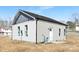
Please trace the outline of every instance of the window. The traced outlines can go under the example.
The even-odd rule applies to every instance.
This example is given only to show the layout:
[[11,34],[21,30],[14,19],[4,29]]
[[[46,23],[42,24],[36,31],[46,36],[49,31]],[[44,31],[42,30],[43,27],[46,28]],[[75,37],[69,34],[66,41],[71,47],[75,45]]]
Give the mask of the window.
[[18,36],[20,36],[20,26],[18,26]]
[[64,37],[66,34],[66,30],[64,28]]
[[26,28],[25,35],[28,36],[28,27],[29,26],[25,25],[25,30]]
[[21,29],[21,36],[23,36],[23,33]]
[[50,31],[52,31],[51,27],[49,30]]
[[61,34],[61,29],[59,29],[59,37]]

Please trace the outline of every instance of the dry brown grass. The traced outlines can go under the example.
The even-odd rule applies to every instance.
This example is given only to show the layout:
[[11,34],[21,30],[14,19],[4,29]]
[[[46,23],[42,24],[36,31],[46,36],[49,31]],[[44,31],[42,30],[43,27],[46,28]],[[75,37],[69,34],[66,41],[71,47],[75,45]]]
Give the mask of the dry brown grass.
[[77,36],[74,35],[76,34],[71,34],[67,37],[67,41],[66,39],[65,43],[59,43],[45,44],[36,44],[27,42],[17,41],[11,40],[10,38],[6,37],[0,37],[0,51],[2,52],[3,51],[8,52],[6,51],[12,52],[10,51],[15,52],[17,51],[18,52],[30,51],[34,52],[35,51],[39,51],[39,52],[43,51],[43,52],[47,51],[52,52],[50,51],[58,52],[62,52],[66,51],[64,52],[69,51],[69,52],[73,51],[73,52],[76,51],[74,52],[79,51],[79,37]]

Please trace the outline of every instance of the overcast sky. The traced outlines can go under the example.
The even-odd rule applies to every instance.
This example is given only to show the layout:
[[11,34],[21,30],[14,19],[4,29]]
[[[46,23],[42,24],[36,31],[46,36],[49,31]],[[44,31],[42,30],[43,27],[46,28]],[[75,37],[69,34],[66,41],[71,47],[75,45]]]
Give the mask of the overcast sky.
[[77,6],[71,6],[73,7],[69,6],[0,6],[0,19],[6,20],[10,20],[14,18],[13,17],[17,14],[15,13],[20,9],[32,12],[38,14],[46,16],[57,20],[62,21],[60,20],[66,21],[70,19],[73,13],[79,13],[79,7]]

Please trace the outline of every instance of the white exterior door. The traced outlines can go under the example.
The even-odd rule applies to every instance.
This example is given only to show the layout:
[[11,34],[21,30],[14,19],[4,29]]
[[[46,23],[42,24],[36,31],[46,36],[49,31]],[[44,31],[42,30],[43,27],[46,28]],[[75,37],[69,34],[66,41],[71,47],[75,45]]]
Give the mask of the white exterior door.
[[53,40],[53,29],[50,29],[49,34],[49,42],[52,42]]

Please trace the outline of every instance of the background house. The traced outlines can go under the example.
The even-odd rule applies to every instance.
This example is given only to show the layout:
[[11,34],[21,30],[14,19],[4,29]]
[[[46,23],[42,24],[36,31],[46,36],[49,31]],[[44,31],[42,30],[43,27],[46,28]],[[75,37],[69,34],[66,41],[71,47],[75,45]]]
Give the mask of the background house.
[[65,31],[66,33],[66,24],[60,22],[50,18],[43,16],[37,14],[22,10],[20,10],[20,12],[19,10],[14,18],[12,28],[12,38],[15,40],[21,40],[33,42],[39,43],[42,42],[51,42],[65,40],[66,36],[65,33],[66,35]]
[[76,29],[75,27],[76,31],[79,31],[79,24],[76,24]]
[[11,30],[9,29],[0,28],[0,36],[11,36]]
[[79,31],[79,20],[76,20],[75,23],[75,30],[78,31]]
[[5,20],[0,19],[0,36],[11,36],[11,24],[9,23],[12,23]]

